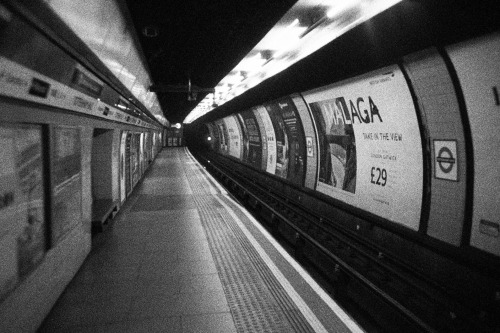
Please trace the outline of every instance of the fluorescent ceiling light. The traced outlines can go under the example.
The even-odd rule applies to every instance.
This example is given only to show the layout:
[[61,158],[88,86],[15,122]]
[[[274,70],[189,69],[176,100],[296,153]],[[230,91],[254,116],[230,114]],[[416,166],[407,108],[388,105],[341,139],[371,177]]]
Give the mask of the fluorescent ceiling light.
[[189,123],[199,118],[216,107],[225,103],[289,67],[295,63],[313,53],[336,38],[403,0],[299,0],[276,24],[266,35],[215,88],[215,95],[209,94],[204,98],[209,102],[198,104],[185,119],[183,123]]

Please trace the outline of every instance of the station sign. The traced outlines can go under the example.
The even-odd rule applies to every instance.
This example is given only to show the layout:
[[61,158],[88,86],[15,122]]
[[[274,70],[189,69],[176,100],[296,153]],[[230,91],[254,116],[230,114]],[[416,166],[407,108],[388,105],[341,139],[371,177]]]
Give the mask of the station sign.
[[457,152],[457,144],[456,140],[434,140],[435,178],[453,181],[458,181],[458,175]]

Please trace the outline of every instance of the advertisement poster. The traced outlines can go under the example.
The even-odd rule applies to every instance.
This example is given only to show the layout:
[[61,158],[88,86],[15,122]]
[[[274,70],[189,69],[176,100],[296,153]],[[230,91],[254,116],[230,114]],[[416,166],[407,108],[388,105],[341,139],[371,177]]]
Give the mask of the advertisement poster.
[[265,105],[268,114],[273,126],[276,143],[276,169],[274,173],[277,176],[286,179],[288,174],[288,162],[290,157],[289,150],[289,137],[285,128],[285,124],[281,115],[281,111],[279,106],[275,103]]
[[241,138],[241,160],[245,162],[248,162],[249,139],[248,136],[247,129],[244,123],[244,121],[241,115],[242,114],[234,114],[233,116],[236,120],[236,121],[239,131]]
[[260,135],[261,147],[261,161],[260,170],[267,170],[268,156],[268,147],[267,139],[265,131],[265,127],[262,119],[258,111],[258,107],[252,109],[252,113],[256,121],[256,125]]
[[257,117],[261,120],[264,127],[260,130],[265,134],[267,146],[267,161],[266,172],[271,174],[275,174],[276,168],[276,154],[277,156],[276,139],[273,125],[271,119],[267,111],[264,107],[257,107],[254,111]]
[[36,267],[43,257],[46,245],[45,226],[44,192],[43,181],[43,166],[41,136],[41,129],[38,127],[16,128],[16,170],[18,178],[20,193],[19,201],[22,205],[22,221],[19,222],[23,225],[22,233],[17,237],[19,273],[21,277],[27,275]]
[[81,207],[81,153],[80,130],[74,127],[56,126],[53,132],[53,158],[52,171],[53,187],[52,192],[54,197],[53,202],[52,243],[54,245],[58,243],[63,237],[68,232],[81,223],[82,216]]
[[288,146],[287,150],[288,156],[288,172],[287,179],[298,185],[303,185],[304,180],[305,156],[304,136],[303,129],[298,112],[294,104],[290,98],[283,98],[270,105],[270,107],[280,111],[279,112],[283,121],[286,136],[288,139]]
[[318,191],[385,218],[413,229],[418,230],[422,200],[423,182],[423,166],[422,145],[417,116],[411,95],[403,75],[396,65],[367,75],[305,93],[304,97],[312,111],[319,138],[319,170],[317,184]]
[[262,147],[261,136],[258,125],[257,121],[254,114],[250,109],[241,113],[241,117],[245,126],[247,132],[248,138],[248,149],[247,162],[253,166],[260,169],[262,162]]
[[229,137],[229,155],[239,159],[241,158],[241,138],[236,120],[234,116],[230,116],[223,119],[225,123]]
[[356,161],[356,143],[352,124],[346,124],[342,121],[335,122],[333,118],[335,112],[328,110],[332,103],[337,103],[343,107],[342,103],[346,104],[344,98],[340,98],[336,100],[327,100],[323,102],[310,103],[311,110],[316,123],[319,138],[320,154],[319,182],[351,193],[355,193],[356,183],[356,172],[357,168]]
[[220,120],[216,122],[216,124],[218,129],[219,141],[220,146],[219,149],[222,154],[228,154],[229,146],[229,142],[227,130],[225,124],[223,120]]

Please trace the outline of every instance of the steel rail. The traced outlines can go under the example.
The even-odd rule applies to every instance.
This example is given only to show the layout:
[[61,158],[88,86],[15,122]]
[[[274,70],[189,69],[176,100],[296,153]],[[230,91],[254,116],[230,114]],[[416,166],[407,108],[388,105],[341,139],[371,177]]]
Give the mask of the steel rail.
[[[295,224],[287,217],[263,200],[256,196],[252,195],[262,205],[270,211],[275,217],[284,222],[305,240],[306,240],[330,259],[343,268],[346,273],[357,279],[375,293],[383,300],[397,310],[407,318],[413,322],[419,328],[428,332],[437,332],[436,330],[423,321],[414,313],[386,292],[364,276],[340,257],[334,254]],[[230,180],[233,184],[245,190],[247,187],[219,167],[215,166],[213,162],[210,162],[209,165]],[[391,273],[401,275],[393,269],[378,261],[371,259],[375,263]],[[357,246],[351,244],[350,247],[355,249],[369,258],[372,257]],[[345,243],[349,245],[349,241],[343,240],[339,240]],[[424,291],[423,289],[413,285],[413,287]],[[248,194],[252,193],[246,190]],[[404,278],[397,276],[402,280]]]

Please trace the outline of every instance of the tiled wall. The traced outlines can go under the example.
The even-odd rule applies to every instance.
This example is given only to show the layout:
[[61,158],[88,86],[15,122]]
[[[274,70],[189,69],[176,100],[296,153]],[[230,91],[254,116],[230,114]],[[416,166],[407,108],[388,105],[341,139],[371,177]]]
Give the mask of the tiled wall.
[[[430,156],[432,169],[430,184],[430,203],[431,209],[428,224],[427,234],[438,239],[454,245],[459,245],[461,240],[464,219],[465,199],[465,186],[466,162],[463,126],[455,90],[444,61],[436,50],[427,50],[405,58],[405,66],[416,95],[418,106],[422,114],[422,119],[428,130],[428,140],[426,144],[430,150],[425,155]],[[456,141],[457,149],[458,180],[456,181],[435,178],[437,164],[435,159],[434,140],[443,140]]]

